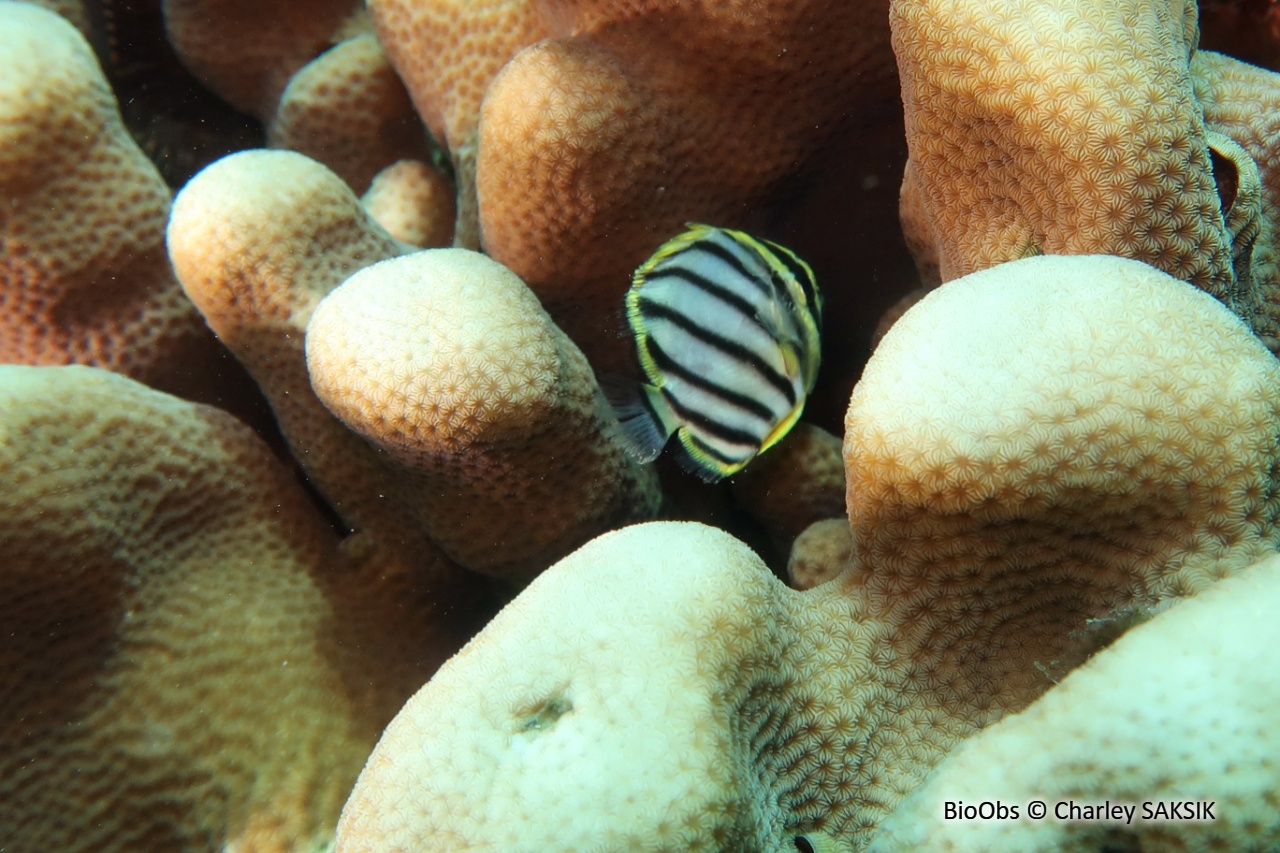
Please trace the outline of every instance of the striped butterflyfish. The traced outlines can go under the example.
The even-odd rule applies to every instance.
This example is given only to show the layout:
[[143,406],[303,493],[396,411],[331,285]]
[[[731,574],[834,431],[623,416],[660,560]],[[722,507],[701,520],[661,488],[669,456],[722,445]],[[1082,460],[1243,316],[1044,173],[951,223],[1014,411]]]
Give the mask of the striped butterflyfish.
[[609,390],[629,451],[642,462],[655,459],[674,432],[683,448],[682,464],[709,482],[734,474],[783,437],[797,421],[815,381],[820,359],[821,298],[811,268],[789,249],[738,231],[691,223],[684,232],[662,245],[634,274],[626,299],[627,316],[647,383]]

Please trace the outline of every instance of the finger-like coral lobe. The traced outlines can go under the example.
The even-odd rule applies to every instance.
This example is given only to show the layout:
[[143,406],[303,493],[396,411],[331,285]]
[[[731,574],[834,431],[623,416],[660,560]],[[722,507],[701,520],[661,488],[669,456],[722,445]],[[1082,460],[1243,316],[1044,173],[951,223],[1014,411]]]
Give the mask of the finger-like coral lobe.
[[[753,760],[780,721],[765,714],[754,720],[734,720],[735,709],[744,703],[766,706],[796,685],[796,670],[781,659],[782,611],[774,597],[781,586],[747,548],[720,531],[696,524],[638,525],[598,538],[539,578],[406,707],[375,750],[344,813],[338,848],[341,853],[454,848],[555,851],[649,849],[700,851],[782,851],[784,827],[772,815]],[[428,737],[430,731],[451,732],[448,737]]]
[[528,577],[591,536],[619,523],[651,516],[657,508],[657,483],[651,471],[626,457],[611,413],[581,352],[553,323],[525,285],[510,271],[481,254],[460,248],[423,251],[371,266],[351,277],[319,305],[307,329],[307,357],[312,384],[323,403],[350,427],[399,461],[418,486],[419,511],[431,536],[456,561],[471,568],[505,576]]
[[930,235],[943,281],[1036,252],[1070,254],[1105,253],[1140,259],[1230,301],[1237,286],[1230,239],[1223,225],[1202,114],[1191,89],[1189,66],[1196,42],[1194,3],[1150,4],[1136,0],[1104,6],[1073,0],[1010,0],[996,4],[905,0],[892,4],[891,19],[902,84],[911,166],[904,192],[904,214],[925,219],[907,224],[908,233]]
[[6,59],[0,86],[0,216],[0,362],[35,364],[91,364],[111,369],[173,392],[211,398],[219,391],[218,362],[224,355],[175,281],[164,254],[164,231],[171,195],[162,177],[126,132],[109,86],[88,44],[72,26],[55,14],[25,3],[0,2],[0,52]]
[[441,569],[443,561],[423,530],[394,466],[330,415],[312,391],[306,369],[304,346],[306,324],[319,301],[354,271],[407,250],[371,220],[348,185],[321,164],[293,152],[251,151],[224,158],[198,174],[178,196],[168,230],[168,249],[181,283],[213,329],[252,374],[267,397],[298,462],[347,524],[374,537],[380,544],[433,571]]
[[532,0],[517,3],[379,0],[370,5],[375,25],[426,121],[451,150],[459,182],[459,245],[482,248],[521,277],[598,368],[619,370],[626,353],[610,329],[630,271],[689,219],[742,226],[793,192],[791,182],[812,169],[833,146],[858,137],[868,116],[851,104],[878,106],[897,97],[884,17],[887,0],[835,7],[822,2],[605,2],[588,4]]

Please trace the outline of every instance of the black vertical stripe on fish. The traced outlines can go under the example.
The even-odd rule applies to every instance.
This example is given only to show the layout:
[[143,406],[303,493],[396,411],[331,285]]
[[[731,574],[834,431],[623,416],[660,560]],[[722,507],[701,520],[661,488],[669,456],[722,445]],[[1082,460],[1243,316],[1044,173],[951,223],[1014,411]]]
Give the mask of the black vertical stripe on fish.
[[[637,302],[638,313],[647,325],[643,338],[662,337],[674,334],[673,329],[693,335],[702,343],[725,353],[725,347],[729,348],[728,354],[748,353],[763,365],[770,367],[769,357],[777,352],[776,339],[770,330],[742,315],[727,316],[721,312],[689,311],[688,306],[676,307],[643,294]],[[717,321],[738,333],[731,337],[714,331],[708,326]],[[739,322],[732,322],[735,317]]]
[[768,286],[761,280],[760,285],[765,294],[771,296],[776,303],[781,306],[792,306],[796,299],[778,273],[775,264],[771,263],[772,252],[766,246],[753,241],[749,244],[735,242],[735,247],[740,249],[744,254],[748,254],[753,264],[758,267],[754,275],[758,278],[767,278]]
[[697,247],[697,251],[714,256],[738,273],[740,277],[748,282],[759,291],[761,295],[767,297],[775,295],[770,293],[768,286],[759,279],[758,271],[754,271],[748,269],[745,262],[731,250],[715,242],[708,241]]
[[[767,332],[758,316],[760,308],[729,289],[710,280],[694,271],[679,267],[659,269],[647,282],[651,283],[659,281],[665,277],[673,277],[690,285],[718,300],[740,313],[743,317],[759,326]],[[663,304],[643,294],[640,298],[641,305],[654,305]]]
[[797,400],[795,390],[791,383],[758,355],[740,344],[701,326],[689,318],[659,303],[649,303],[641,296],[642,313],[650,317],[657,317],[679,328],[706,345],[713,348],[738,361],[747,364],[772,386],[780,392],[790,405],[794,406]]
[[649,354],[657,365],[666,372],[683,380],[689,384],[701,389],[734,407],[767,422],[772,422],[778,418],[778,414],[756,399],[725,387],[684,367],[663,350],[653,338],[649,337],[646,342]]
[[812,272],[794,253],[784,247],[770,241],[762,241],[774,250],[773,254],[783,266],[789,270],[804,294],[810,310],[816,319],[820,319],[821,307],[821,300],[816,290]]
[[726,443],[752,448],[752,454],[766,435],[758,435],[723,424],[683,404],[667,387],[663,387],[660,391],[675,413],[689,424],[695,427],[701,432],[712,436]]

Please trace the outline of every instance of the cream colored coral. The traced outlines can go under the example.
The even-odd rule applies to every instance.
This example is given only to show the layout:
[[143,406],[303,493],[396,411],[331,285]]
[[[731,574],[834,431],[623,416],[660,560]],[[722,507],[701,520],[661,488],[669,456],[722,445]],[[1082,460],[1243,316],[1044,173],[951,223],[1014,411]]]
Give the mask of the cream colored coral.
[[22,0],[55,12],[65,18],[77,28],[86,38],[90,37],[91,27],[89,15],[85,5],[85,0]]
[[512,853],[606,850],[683,850],[692,853],[779,853],[794,849],[756,764],[753,746],[766,746],[788,715],[738,720],[736,709],[753,698],[762,707],[798,688],[798,673],[782,656],[783,640],[795,637],[778,596],[781,586],[747,548],[718,530],[700,525],[663,523],[635,526],[601,536],[538,578],[408,704],[383,735],[345,808],[339,830],[338,853],[408,850],[500,850]]
[[358,193],[364,193],[377,172],[399,160],[407,158],[425,160],[430,157],[426,131],[412,107],[409,97],[372,34],[362,34],[334,46],[293,74],[283,92],[267,129],[270,147],[287,148],[317,159],[342,177]]
[[942,281],[1037,252],[1069,254],[1108,253],[1144,260],[1231,303],[1240,285],[1232,269],[1232,245],[1224,227],[1200,108],[1191,89],[1189,63],[1196,43],[1196,6],[1192,2],[1149,3],[1132,0],[1101,5],[1083,0],[1003,0],[999,3],[946,0],[896,0],[891,7],[891,24],[901,77],[911,166],[910,199],[904,199],[903,216],[923,216],[928,222],[906,229],[917,237],[932,235]]
[[961,739],[1032,702],[1050,686],[1051,664],[1079,648],[1076,633],[1093,621],[1197,592],[1275,548],[1279,505],[1272,473],[1280,462],[1280,366],[1236,317],[1210,296],[1134,260],[1047,256],[1007,264],[946,284],[908,311],[873,356],[851,402],[845,446],[854,557],[842,576],[808,592],[788,590],[738,542],[697,525],[642,524],[597,538],[541,576],[410,701],[388,728],[343,811],[340,853],[467,848],[524,851],[646,849],[778,853],[801,849],[795,838],[817,831],[852,850],[867,844],[876,825]]
[[[1280,351],[1280,299],[1276,296],[1280,283],[1280,256],[1277,244],[1277,229],[1280,225],[1280,137],[1271,119],[1280,107],[1280,75],[1216,53],[1198,50],[1191,63],[1193,87],[1209,128],[1233,140],[1245,151],[1261,183],[1257,220],[1258,232],[1251,259],[1252,287],[1240,297],[1249,310],[1264,319],[1254,322],[1255,329],[1274,352]],[[1226,173],[1223,179],[1234,184],[1245,184],[1235,163],[1216,160],[1215,168]]]
[[[1280,689],[1270,655],[1280,644],[1280,557],[1272,556],[1132,630],[1027,709],[969,739],[942,763],[922,788],[903,801],[878,832],[870,851],[1004,851],[1069,853],[1112,848],[1177,851],[1274,849],[1280,841],[1276,812],[1280,802],[1280,756],[1275,733],[1280,726]],[[1019,820],[944,820],[943,802],[963,799],[967,803],[998,802],[1019,808]],[[1071,806],[1106,804],[1133,806],[1127,816],[1100,820],[1072,819]],[[1027,806],[1038,799],[1048,810],[1040,819],[1027,819]],[[1169,802],[1179,802],[1181,814],[1197,819],[1169,819]],[[1204,818],[1203,803],[1211,803],[1212,820]]]
[[689,219],[758,230],[768,208],[807,182],[831,152],[849,142],[870,183],[893,171],[884,158],[863,156],[871,149],[897,159],[899,146],[880,146],[897,122],[898,94],[884,20],[888,0],[849,4],[788,0],[724,3],[717,0],[604,0],[600,2],[460,2],[456,0],[374,0],[368,5],[380,39],[424,119],[452,155],[459,192],[457,245],[482,249],[518,274],[599,370],[627,371],[628,348],[614,327],[631,271]]
[[787,567],[787,576],[792,586],[798,589],[810,589],[834,579],[848,566],[853,556],[853,546],[847,518],[830,518],[814,522],[796,537],[790,550]]
[[323,402],[347,425],[401,463],[416,485],[417,511],[434,540],[462,565],[506,577],[527,578],[598,532],[624,522],[653,516],[658,506],[657,482],[649,466],[638,466],[623,450],[615,421],[581,352],[551,321],[534,296],[513,273],[483,255],[463,249],[435,249],[376,264],[354,275],[321,302],[307,328],[307,361],[313,387]]
[[0,648],[6,695],[0,706],[0,821],[7,849],[95,853],[265,851],[312,853],[330,841],[342,801],[379,732],[398,706],[458,643],[446,612],[453,602],[426,596],[390,564],[374,559],[360,566],[340,553],[335,537],[292,475],[248,428],[218,409],[184,402],[97,368],[0,366],[0,611],[5,638]]
[[[883,339],[854,391],[844,427],[848,504],[860,570],[855,581],[899,618],[919,623],[922,641],[937,619],[988,639],[974,646],[994,682],[1029,679],[1028,672],[1000,661],[1007,654],[1053,659],[1062,635],[1087,615],[1130,603],[1195,593],[1225,571],[1224,554],[1247,562],[1271,545],[1279,504],[1270,472],[1280,455],[1274,426],[1280,406],[1280,365],[1238,320],[1203,292],[1183,286],[1143,263],[1107,256],[1042,256],[1000,265],[938,288],[905,314]],[[981,600],[936,594],[965,588],[979,576],[985,578]],[[998,634],[1019,633],[1019,649],[1006,649]]]
[[0,270],[0,362],[99,365],[176,393],[211,398],[226,390],[219,363],[226,357],[176,283],[164,253],[164,229],[171,197],[163,179],[126,131],[107,82],[85,38],[58,15],[26,3],[0,2],[0,53],[5,59],[0,81]]
[[451,243],[456,211],[453,186],[438,170],[421,161],[402,160],[387,166],[376,175],[360,201],[370,217],[397,239],[412,245],[427,248],[445,247]]
[[396,466],[337,421],[314,396],[306,370],[304,342],[306,324],[319,301],[354,271],[407,250],[368,218],[349,186],[325,167],[297,153],[278,151],[247,151],[218,160],[191,180],[177,198],[168,231],[169,252],[181,283],[208,323],[263,388],[298,463],[347,524],[431,573],[449,570],[422,528],[412,492]]

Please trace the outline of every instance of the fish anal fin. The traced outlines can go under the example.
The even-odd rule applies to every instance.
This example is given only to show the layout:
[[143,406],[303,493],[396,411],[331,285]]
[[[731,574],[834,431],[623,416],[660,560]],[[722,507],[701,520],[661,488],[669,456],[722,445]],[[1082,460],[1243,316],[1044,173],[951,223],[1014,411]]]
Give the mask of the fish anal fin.
[[699,444],[698,440],[685,429],[681,429],[678,434],[684,453],[677,455],[677,461],[683,469],[696,475],[705,482],[714,483],[739,472],[750,460],[739,463],[729,463],[713,455]]

